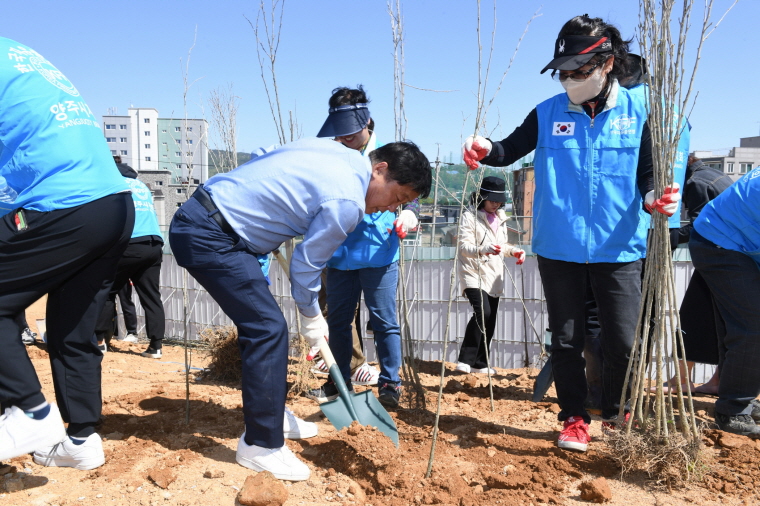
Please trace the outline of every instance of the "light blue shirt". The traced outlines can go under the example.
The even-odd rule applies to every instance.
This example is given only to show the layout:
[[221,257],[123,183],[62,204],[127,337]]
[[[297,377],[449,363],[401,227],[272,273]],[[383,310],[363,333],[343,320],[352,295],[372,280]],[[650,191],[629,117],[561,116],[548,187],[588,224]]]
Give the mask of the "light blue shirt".
[[0,203],[0,216],[18,208],[43,212],[79,206],[118,192],[127,191],[127,187],[116,166],[96,118],[72,83],[53,65],[33,49],[12,40],[0,37],[0,174],[18,195],[13,202]]
[[300,235],[304,236],[304,241],[296,246],[290,265],[291,293],[302,314],[311,317],[319,314],[318,298],[321,272],[335,251],[362,220],[364,216],[366,194],[371,174],[371,164],[360,153],[330,139],[306,138],[291,143],[257,157],[228,173],[218,174],[207,181],[204,186],[225,218],[236,233],[247,242],[254,253],[261,254],[269,253],[287,240]]
[[694,222],[694,229],[705,238],[722,248],[746,254],[760,266],[760,167],[754,169],[733,184],[714,199],[706,204]]

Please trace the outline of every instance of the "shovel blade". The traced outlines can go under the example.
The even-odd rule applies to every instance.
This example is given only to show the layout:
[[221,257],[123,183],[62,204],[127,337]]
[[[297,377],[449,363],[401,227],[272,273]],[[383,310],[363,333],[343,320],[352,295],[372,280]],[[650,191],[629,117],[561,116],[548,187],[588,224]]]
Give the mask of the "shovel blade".
[[543,367],[536,378],[534,385],[534,390],[532,400],[534,402],[540,402],[544,397],[553,382],[553,372],[551,364],[551,360],[547,360]]
[[[373,394],[371,389],[360,393],[349,393],[347,401],[351,403],[361,425],[373,426],[389,437],[397,448],[399,445],[398,431],[395,422]],[[341,396],[334,400],[320,404],[320,408],[337,430],[349,426],[354,420],[351,414],[351,410]]]

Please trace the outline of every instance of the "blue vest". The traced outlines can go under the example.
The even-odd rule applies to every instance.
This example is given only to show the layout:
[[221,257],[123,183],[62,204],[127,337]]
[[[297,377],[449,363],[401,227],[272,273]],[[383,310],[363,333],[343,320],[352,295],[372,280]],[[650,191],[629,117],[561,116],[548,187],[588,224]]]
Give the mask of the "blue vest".
[[727,249],[743,253],[754,259],[760,267],[760,167],[754,169],[733,184],[714,199],[705,205],[694,223],[694,228],[698,233],[718,246]]
[[129,178],[124,178],[132,193],[132,197],[135,208],[135,222],[131,238],[135,238],[154,235],[153,236],[162,237],[155,211],[151,192],[145,184],[137,179]]
[[19,195],[13,203],[0,205],[0,216],[20,207],[37,211],[48,211],[79,206],[115,193],[126,191],[127,187],[115,164],[97,120],[72,83],[48,61],[33,49],[6,38],[0,38],[0,112],[0,174]]
[[393,223],[396,218],[395,212],[386,211],[379,213],[365,214],[364,218],[348,236],[341,246],[337,249],[332,258],[327,262],[328,267],[344,270],[351,270],[369,267],[381,267],[389,265],[399,259],[399,239],[393,228]]
[[[689,151],[690,147],[690,126],[684,118],[684,128],[682,128],[681,134],[677,148],[673,169],[674,181],[680,185],[680,192],[683,193],[685,182],[685,177]],[[669,228],[680,228],[681,224],[680,217],[681,217],[682,201],[679,201],[677,209],[674,213],[668,220],[668,224]],[[639,95],[643,100],[649,101],[647,84],[639,84],[629,89],[630,94]],[[648,229],[651,222],[651,216],[642,210],[643,215],[648,222]]]
[[546,258],[572,262],[632,262],[645,256],[647,221],[640,212],[642,201],[637,185],[637,170],[641,137],[647,114],[646,102],[642,93],[632,93],[614,83],[607,107],[614,102],[615,106],[598,113],[593,121],[581,108],[570,103],[565,92],[537,105],[539,132],[534,161],[535,175],[533,251]]

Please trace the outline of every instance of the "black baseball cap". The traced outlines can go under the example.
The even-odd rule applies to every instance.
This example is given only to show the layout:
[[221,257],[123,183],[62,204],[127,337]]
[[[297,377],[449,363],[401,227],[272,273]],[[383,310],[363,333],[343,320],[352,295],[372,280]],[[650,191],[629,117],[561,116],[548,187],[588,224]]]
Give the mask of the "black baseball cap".
[[541,72],[542,74],[549,69],[562,70],[575,70],[585,65],[596,53],[608,53],[612,52],[612,43],[608,37],[583,36],[577,35],[571,35],[558,38],[555,42],[554,58]]
[[328,117],[316,137],[337,137],[349,135],[356,133],[364,129],[368,124],[371,117],[367,103],[359,103],[351,105],[346,105],[330,108]]

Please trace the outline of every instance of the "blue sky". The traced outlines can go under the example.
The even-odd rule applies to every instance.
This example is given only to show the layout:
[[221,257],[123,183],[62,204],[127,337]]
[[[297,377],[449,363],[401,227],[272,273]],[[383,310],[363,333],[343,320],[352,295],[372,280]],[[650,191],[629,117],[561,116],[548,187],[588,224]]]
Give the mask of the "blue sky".
[[[258,1],[140,0],[123,1],[29,0],[5,3],[0,21],[0,34],[33,47],[59,68],[77,87],[96,115],[104,115],[112,106],[125,115],[129,106],[158,108],[161,117],[183,116],[183,68],[197,28],[197,38],[189,66],[189,79],[194,82],[188,94],[188,116],[210,118],[207,102],[211,90],[231,83],[240,99],[238,147],[243,151],[275,143],[277,138],[260,78],[253,32],[244,16],[255,21]],[[393,70],[391,29],[385,0],[286,0],[277,69],[282,109],[295,111],[304,135],[315,135],[327,114],[327,100],[334,86],[363,84],[368,92],[380,142],[393,141]],[[406,82],[414,87],[453,91],[438,93],[406,89],[407,135],[433,160],[439,147],[442,158],[459,161],[461,138],[472,133],[476,103],[477,75],[476,0],[402,0],[406,37]],[[511,132],[537,103],[561,91],[560,85],[538,71],[551,60],[555,35],[566,20],[583,12],[614,22],[626,37],[634,37],[638,20],[638,2],[633,0],[604,1],[590,0],[500,0],[497,5],[496,46],[487,98],[491,96],[529,19],[539,7],[541,16],[534,20],[522,42],[514,64],[488,114],[488,128],[499,140]],[[724,150],[737,145],[740,137],[760,135],[760,101],[756,98],[760,74],[756,23],[760,16],[760,1],[741,0],[706,42],[695,85],[700,94],[690,117],[692,127],[692,150]],[[491,37],[493,3],[482,1],[482,43],[486,55]],[[717,19],[733,0],[715,0],[714,15]],[[693,27],[692,40],[697,36],[698,27]],[[699,23],[701,10],[694,15]]]

